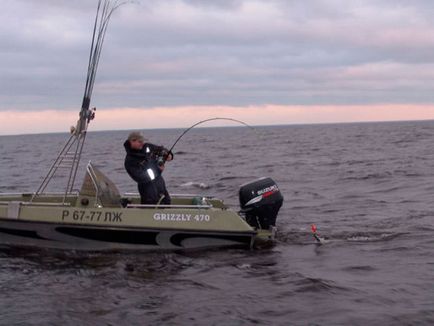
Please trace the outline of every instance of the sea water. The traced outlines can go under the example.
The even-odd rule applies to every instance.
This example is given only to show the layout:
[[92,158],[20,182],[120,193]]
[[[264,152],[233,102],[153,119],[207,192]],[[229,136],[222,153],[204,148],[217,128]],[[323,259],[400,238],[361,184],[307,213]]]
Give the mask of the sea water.
[[[218,196],[237,210],[239,185],[262,176],[273,177],[285,198],[277,222],[279,228],[275,247],[261,250],[224,249],[178,252],[102,253],[63,252],[2,247],[0,251],[0,325],[360,325],[396,325],[433,324],[434,317],[434,121],[421,122],[372,123],[261,127],[254,131],[244,127],[192,129],[176,146],[174,160],[166,165],[164,176],[170,193],[196,193]],[[68,136],[63,134],[0,136],[0,192],[30,192],[36,190]],[[87,138],[82,160],[82,169],[89,159],[115,182],[121,192],[137,192],[136,186],[123,169],[124,152],[123,143],[129,131],[90,132]],[[183,130],[145,130],[150,142],[170,147]],[[312,223],[317,226],[319,236],[326,240],[318,245],[310,231]],[[61,180],[50,185],[56,190],[63,190]],[[84,174],[81,170],[75,183],[78,190]]]

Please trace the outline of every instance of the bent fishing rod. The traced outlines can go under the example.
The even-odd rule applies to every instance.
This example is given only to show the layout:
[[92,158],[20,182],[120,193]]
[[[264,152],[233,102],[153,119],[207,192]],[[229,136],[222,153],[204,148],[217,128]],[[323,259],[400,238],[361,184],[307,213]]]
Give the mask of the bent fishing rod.
[[255,128],[240,120],[235,119],[231,118],[219,117],[213,117],[215,118],[211,118],[203,120],[202,120],[194,124],[182,132],[182,133],[176,140],[169,150],[169,153],[172,153],[172,151],[176,145],[186,133],[188,133],[190,130],[199,125],[210,121],[219,120],[224,120],[236,122],[241,124],[251,129],[256,133],[258,132]]

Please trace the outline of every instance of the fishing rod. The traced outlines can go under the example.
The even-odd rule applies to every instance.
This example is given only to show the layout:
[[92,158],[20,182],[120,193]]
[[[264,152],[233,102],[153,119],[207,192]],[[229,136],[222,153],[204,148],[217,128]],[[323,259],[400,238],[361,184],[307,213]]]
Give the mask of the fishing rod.
[[71,134],[69,139],[60,152],[39,187],[33,195],[29,202],[31,202],[38,196],[43,193],[57,172],[60,167],[69,169],[63,200],[64,204],[68,193],[71,193],[73,189],[87,133],[88,124],[95,118],[95,108],[90,109],[90,105],[94,83],[104,41],[105,36],[110,19],[114,11],[122,5],[130,1],[127,0],[123,1],[117,0],[99,0],[94,23],[88,65],[85,88],[79,118],[75,127],[71,126]]
[[91,120],[93,120],[95,116],[95,109],[89,109],[97,70],[101,55],[103,45],[108,25],[111,17],[114,11],[121,6],[129,2],[128,1],[110,0],[99,0],[93,30],[91,46],[89,56],[88,69],[86,79],[85,89],[83,97],[81,110],[79,114],[79,120],[76,127],[73,131],[77,137],[85,136],[87,131],[87,127]]
[[235,119],[231,118],[219,117],[213,117],[215,118],[211,118],[200,121],[194,124],[182,132],[182,133],[176,140],[169,150],[169,152],[170,154],[176,145],[185,134],[195,127],[199,125],[210,121],[219,120],[224,120],[236,122],[241,124],[251,129],[255,132],[257,133],[258,132],[255,128],[240,120]]

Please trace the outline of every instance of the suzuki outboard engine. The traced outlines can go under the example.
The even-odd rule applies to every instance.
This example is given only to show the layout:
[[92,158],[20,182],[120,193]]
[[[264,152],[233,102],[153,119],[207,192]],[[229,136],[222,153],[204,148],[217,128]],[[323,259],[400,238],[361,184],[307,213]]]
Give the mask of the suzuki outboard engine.
[[273,226],[275,226],[276,218],[279,210],[283,202],[283,197],[276,183],[270,178],[266,178],[264,177],[243,185],[240,188],[239,193],[239,197],[241,209],[241,213],[245,215],[246,222],[253,227],[263,229],[268,229]]

